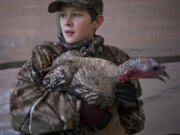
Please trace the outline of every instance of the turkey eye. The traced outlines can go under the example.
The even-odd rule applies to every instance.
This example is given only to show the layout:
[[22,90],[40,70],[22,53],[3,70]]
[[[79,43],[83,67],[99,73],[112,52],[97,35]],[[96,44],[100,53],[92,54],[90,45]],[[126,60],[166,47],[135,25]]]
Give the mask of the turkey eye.
[[155,71],[159,69],[159,68],[160,67],[156,66],[154,67],[153,68],[154,72]]

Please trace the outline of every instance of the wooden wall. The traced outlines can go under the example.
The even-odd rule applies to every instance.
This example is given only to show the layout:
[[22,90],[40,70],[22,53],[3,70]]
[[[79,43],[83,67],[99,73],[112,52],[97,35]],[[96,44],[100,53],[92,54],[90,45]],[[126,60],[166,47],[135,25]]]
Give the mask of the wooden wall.
[[[105,21],[98,31],[97,33],[105,37],[105,43],[121,48],[132,56],[142,55],[149,56],[157,56],[178,55],[180,52],[180,0],[104,0],[104,11]],[[47,9],[48,4],[51,0],[5,0],[1,0],[0,3],[0,63],[8,61],[21,60],[27,59],[29,57],[31,49],[40,42],[45,41],[57,41],[56,18],[55,14],[48,14]]]

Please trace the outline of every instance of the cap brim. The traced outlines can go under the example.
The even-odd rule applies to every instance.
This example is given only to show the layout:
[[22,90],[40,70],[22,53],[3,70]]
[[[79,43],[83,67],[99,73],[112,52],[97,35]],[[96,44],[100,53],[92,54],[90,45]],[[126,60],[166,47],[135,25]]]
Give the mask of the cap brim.
[[53,13],[59,11],[62,4],[63,3],[65,2],[59,1],[53,1],[55,2],[51,2],[48,7],[48,11],[49,13]]
[[81,4],[81,7],[87,8],[91,8],[87,6],[89,5],[85,4],[83,4],[80,2],[72,0],[57,0],[59,1],[54,1],[50,3],[48,7],[48,11],[49,13],[53,13],[59,11],[60,11],[61,7],[62,4],[66,3],[76,6],[80,6]]

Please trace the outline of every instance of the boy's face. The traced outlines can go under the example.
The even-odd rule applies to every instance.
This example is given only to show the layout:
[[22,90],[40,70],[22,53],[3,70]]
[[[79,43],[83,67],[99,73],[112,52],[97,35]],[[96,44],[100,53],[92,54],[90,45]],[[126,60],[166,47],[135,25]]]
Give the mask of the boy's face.
[[93,38],[95,29],[97,29],[98,25],[96,20],[92,22],[89,14],[86,9],[79,7],[73,6],[68,4],[64,4],[61,9],[60,14],[60,24],[62,32],[63,35],[67,43],[71,44],[76,43],[80,41],[87,40],[89,40]]

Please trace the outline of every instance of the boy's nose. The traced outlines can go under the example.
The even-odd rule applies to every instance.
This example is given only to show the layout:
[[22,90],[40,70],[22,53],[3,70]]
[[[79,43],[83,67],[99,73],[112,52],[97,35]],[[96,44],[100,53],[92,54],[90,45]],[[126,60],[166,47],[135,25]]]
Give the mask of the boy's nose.
[[72,18],[71,17],[67,17],[65,24],[67,26],[72,26],[73,25]]

